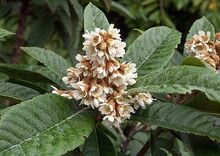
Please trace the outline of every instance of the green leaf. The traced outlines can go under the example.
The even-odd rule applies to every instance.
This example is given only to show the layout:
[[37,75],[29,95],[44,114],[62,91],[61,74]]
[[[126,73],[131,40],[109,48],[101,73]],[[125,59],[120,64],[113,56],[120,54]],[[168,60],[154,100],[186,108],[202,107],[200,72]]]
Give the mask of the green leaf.
[[125,17],[128,17],[132,19],[136,19],[135,18],[131,12],[129,12],[131,11],[119,3],[114,1],[112,1],[111,4],[111,10],[113,10],[117,12],[125,15]]
[[18,64],[10,64],[0,63],[0,72],[6,73],[8,75],[13,79],[20,79],[27,80],[33,82],[42,82],[47,83],[51,81],[57,84],[63,88],[65,88],[66,85],[62,82],[62,77],[58,75],[51,70],[46,67],[36,65]]
[[168,64],[174,53],[174,50],[180,42],[180,38],[181,36],[179,32],[175,30],[171,29],[167,27],[161,26],[162,27],[157,27],[149,29],[146,31],[135,40],[128,49],[128,51],[124,58],[125,61],[131,61],[135,63],[137,65],[138,75],[145,75],[153,71],[158,70],[163,68]]
[[44,48],[32,47],[22,47],[21,49],[29,55],[36,59],[45,65],[50,69],[60,76],[62,76],[66,75],[66,71],[69,66],[70,66],[64,58],[53,52],[48,50],[42,49]]
[[209,30],[211,37],[212,38],[213,38],[215,33],[215,30],[213,25],[204,17],[203,17],[199,19],[194,22],[189,31],[189,34],[187,36],[186,40],[187,40],[193,37],[193,35],[198,34],[198,30],[199,32],[200,30],[206,32],[208,32]]
[[61,1],[59,0],[45,0],[47,4],[53,13],[54,11],[55,13],[56,8],[61,4]]
[[192,90],[196,90],[204,92],[206,95],[210,100],[220,102],[220,75],[213,71],[209,69],[205,68],[189,66],[176,66],[178,67],[169,68],[159,71],[154,72],[154,73],[139,78],[134,88],[129,90],[130,93],[140,91],[144,92],[147,91],[157,93],[178,93],[180,94],[191,93]]
[[209,115],[207,115],[207,113],[200,112],[193,108],[188,107],[186,106],[169,103],[165,103],[157,102],[151,105],[144,111],[139,115],[134,116],[133,119],[142,122],[146,122],[153,125],[159,126],[170,129],[186,133],[191,133],[196,135],[205,136],[209,137],[210,139],[215,140],[220,142],[220,119],[216,117]]
[[95,30],[96,27],[103,29],[106,29],[107,30],[109,26],[109,23],[106,17],[103,12],[91,3],[89,3],[86,7],[84,11],[84,30],[91,31]]
[[30,88],[16,84],[11,83],[7,82],[1,82],[0,85],[0,96],[9,97],[17,100],[24,101],[28,99],[30,99],[34,97],[39,95],[40,94],[36,91]]
[[15,34],[4,29],[0,28],[0,38],[1,38],[8,36],[13,35]]
[[48,13],[44,12],[40,14],[39,14],[38,18],[33,23],[33,25],[31,25],[31,30],[28,36],[27,42],[28,40],[28,46],[43,46],[48,40],[52,35],[53,34],[54,26],[53,18],[50,17],[52,16]]
[[94,117],[92,113],[86,108],[79,111],[70,107],[72,102],[69,100],[60,96],[53,94],[46,94],[37,97],[32,100],[25,101],[13,107],[6,112],[1,116],[0,125],[0,155],[4,156],[15,155],[19,154],[20,155],[37,156],[48,155],[59,156],[83,144],[85,140],[89,135],[92,131],[94,126]]
[[214,68],[212,67],[207,63],[201,59],[191,56],[188,56],[184,58],[181,64],[184,65],[189,65],[193,66],[204,67],[212,69]]
[[9,78],[6,74],[2,73],[0,73],[0,82],[3,82],[8,80]]
[[110,139],[104,133],[99,130],[94,129],[93,133],[91,133],[84,146],[83,151],[83,156],[115,156],[117,155],[112,143]]
[[190,150],[188,146],[183,143],[183,142],[176,138],[174,140],[174,145],[171,151],[173,155],[178,156],[194,156],[193,152]]

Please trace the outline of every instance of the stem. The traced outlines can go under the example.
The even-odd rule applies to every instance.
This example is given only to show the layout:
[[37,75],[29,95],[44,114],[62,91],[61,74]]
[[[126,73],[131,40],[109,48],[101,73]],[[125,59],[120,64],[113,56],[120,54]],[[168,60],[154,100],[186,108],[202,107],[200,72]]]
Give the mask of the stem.
[[20,11],[20,15],[18,24],[16,32],[16,44],[13,50],[12,58],[10,62],[15,64],[19,62],[21,57],[21,52],[20,47],[23,46],[24,42],[24,39],[23,34],[25,30],[25,23],[27,15],[29,3],[30,3],[30,0],[22,0],[21,8]]
[[153,138],[149,140],[149,141],[144,144],[144,145],[138,153],[137,156],[144,156],[147,151],[150,147],[150,146],[154,141],[154,139],[158,137],[162,132],[162,129],[161,128],[157,128],[154,135],[153,134]]
[[[122,152],[125,153],[126,153],[127,150],[129,146],[130,141],[131,141],[133,136],[137,133],[143,131],[144,131],[150,126],[148,124],[140,125],[139,126],[136,124],[135,124],[130,131],[129,134],[126,139],[124,139],[122,148]],[[140,129],[140,126],[144,126],[142,127]]]

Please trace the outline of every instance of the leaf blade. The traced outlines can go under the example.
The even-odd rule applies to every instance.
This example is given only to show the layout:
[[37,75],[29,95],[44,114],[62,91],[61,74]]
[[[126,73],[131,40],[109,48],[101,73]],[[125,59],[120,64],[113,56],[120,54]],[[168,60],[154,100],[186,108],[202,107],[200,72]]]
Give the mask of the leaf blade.
[[[52,94],[47,94],[36,97],[32,100],[26,101],[16,106],[9,110],[1,116],[0,125],[0,136],[4,136],[0,138],[0,154],[5,155],[10,155],[17,154],[19,151],[21,155],[61,155],[65,153],[70,150],[72,150],[80,145],[85,141],[85,137],[89,135],[93,128],[94,124],[93,116],[90,111],[86,108],[79,111],[70,108],[71,101],[59,96]],[[4,135],[4,129],[8,129],[11,135]],[[11,127],[12,123],[16,123],[15,128]],[[23,128],[23,131],[20,130]]]
[[193,108],[187,107],[182,105],[178,105],[170,103],[165,103],[157,102],[148,107],[148,108],[139,115],[134,117],[134,120],[137,120],[143,122],[147,122],[151,124],[182,132],[187,133],[191,133],[196,135],[205,136],[209,137],[210,139],[220,141],[220,124],[219,126],[220,119],[216,117],[200,112]]
[[17,100],[24,101],[32,98],[36,96],[40,95],[39,92],[36,91],[30,88],[16,84],[11,83],[7,82],[4,82],[0,83],[0,96],[2,96],[12,98]]
[[144,75],[156,70],[163,68],[168,64],[174,53],[174,50],[180,42],[180,34],[177,30],[171,29],[167,27],[161,26],[162,27],[157,27],[149,29],[146,31],[135,40],[128,49],[128,51],[124,57],[124,61],[131,61],[135,63],[137,65],[138,75]]
[[84,30],[91,31],[95,30],[95,28],[107,29],[105,30],[107,30],[109,26],[109,23],[103,12],[98,8],[95,6],[90,2],[86,7],[84,11]]
[[36,59],[45,65],[50,69],[60,76],[64,76],[66,73],[66,69],[70,66],[66,60],[62,57],[55,53],[51,51],[43,49],[44,48],[32,47],[22,47],[21,49],[29,55]]
[[130,94],[131,92],[142,91],[151,91],[157,93],[178,93],[180,94],[191,93],[192,90],[198,90],[204,92],[209,99],[215,101],[220,102],[220,98],[219,96],[220,92],[220,88],[217,86],[220,86],[220,75],[211,70],[204,68],[200,67],[186,66],[176,66],[178,67],[168,68],[164,70],[158,71],[157,71],[149,75],[144,76],[138,80],[136,86],[135,84],[134,88],[129,90]]
[[193,35],[198,34],[198,30],[199,32],[200,30],[206,32],[210,31],[208,32],[210,32],[210,37],[213,38],[215,33],[215,30],[213,25],[204,17],[203,17],[199,19],[194,22],[189,31],[189,34],[187,36],[186,40],[187,40],[193,37]]

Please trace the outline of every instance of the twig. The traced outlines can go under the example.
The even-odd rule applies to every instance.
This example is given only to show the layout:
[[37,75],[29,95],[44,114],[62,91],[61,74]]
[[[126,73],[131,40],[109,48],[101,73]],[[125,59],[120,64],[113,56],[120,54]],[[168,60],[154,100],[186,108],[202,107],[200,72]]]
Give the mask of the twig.
[[143,126],[141,125],[139,125],[135,124],[131,129],[127,137],[123,142],[122,151],[124,154],[127,150],[130,142],[131,141],[133,136],[137,133],[141,131],[145,131],[149,126],[148,124],[144,124],[144,126],[143,127],[139,129],[140,126]]
[[137,156],[144,156],[147,151],[152,143],[153,143],[155,138],[156,138],[162,133],[162,129],[161,128],[157,128],[154,135],[153,134],[153,138],[149,140],[149,141],[144,144],[144,145],[138,153]]
[[20,15],[18,24],[16,32],[16,44],[13,50],[12,58],[10,62],[15,64],[19,62],[21,57],[21,52],[20,47],[23,46],[24,42],[23,34],[25,30],[25,23],[27,15],[29,3],[30,3],[30,0],[22,0],[21,8],[20,11]]

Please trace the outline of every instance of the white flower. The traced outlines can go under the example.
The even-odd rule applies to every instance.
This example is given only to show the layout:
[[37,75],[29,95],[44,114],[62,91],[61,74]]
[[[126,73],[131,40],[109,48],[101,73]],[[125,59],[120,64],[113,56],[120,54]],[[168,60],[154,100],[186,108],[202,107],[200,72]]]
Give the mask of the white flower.
[[115,72],[111,75],[110,80],[111,84],[112,84],[118,87],[121,86],[127,85],[126,84],[126,83],[124,79],[123,74],[122,76],[119,72]]
[[137,73],[136,74],[137,69],[136,68],[136,64],[129,62],[128,64],[122,63],[120,68],[123,70],[124,74],[125,80],[128,84],[128,85],[132,85],[136,83]]
[[62,81],[66,84],[67,84],[78,82],[76,81],[80,79],[79,73],[80,74],[78,69],[71,67],[67,69],[67,76],[62,78]]
[[93,77],[97,76],[97,78],[101,79],[107,76],[107,72],[105,68],[106,67],[101,66],[100,67],[96,67],[93,72]]
[[114,24],[110,24],[108,31],[108,32],[112,37],[112,38],[116,39],[121,40],[120,36],[122,35],[119,34],[120,30],[115,28],[114,29]]
[[105,104],[101,104],[98,110],[100,111],[102,115],[107,115],[113,112],[114,108],[114,105],[109,104],[107,103],[103,103]]
[[121,122],[121,119],[116,117],[114,112],[113,114],[112,112],[112,114],[104,116],[103,119],[103,124],[107,125],[105,126],[110,126],[110,127],[114,126],[115,127],[119,127]]
[[51,86],[54,90],[53,89],[52,93],[55,94],[65,97],[69,99],[72,99],[73,98],[73,94],[71,90],[67,91],[58,90],[56,87],[52,86]]
[[134,111],[133,107],[127,104],[122,104],[124,105],[119,105],[118,108],[117,108],[121,118],[124,118],[129,119],[131,115],[130,113],[134,113]]
[[[121,31],[113,27],[115,26],[111,24],[108,30],[97,28],[93,31],[89,32],[87,31],[83,36],[85,40],[83,43],[83,50],[87,53],[84,55],[77,54],[75,59],[79,62],[73,67],[67,68],[67,76],[61,78],[70,90],[64,91],[59,90],[56,88],[51,92],[69,98],[73,98],[77,100],[81,100],[81,104],[88,106],[94,109],[96,108],[103,116],[103,122],[109,126],[119,127],[119,124],[125,120],[130,118],[131,114],[135,112],[134,109],[140,106],[145,108],[145,104],[150,104],[152,101],[151,95],[144,93],[140,93],[134,97],[130,101],[126,101],[127,99],[127,94],[126,90],[128,85],[132,85],[136,83],[137,73],[136,65],[130,62],[128,63],[120,63],[116,58],[124,57],[125,51],[126,43],[122,41],[119,32]],[[197,48],[190,45],[193,50]],[[130,105],[131,102],[134,105]],[[205,38],[204,34],[202,34]]]
[[76,90],[73,90],[73,97],[77,100],[81,99],[87,95],[87,90],[88,86],[84,81],[80,81],[78,82],[70,85]]
[[134,102],[133,100],[134,104],[134,108],[137,109],[141,106],[144,110],[147,104],[150,105],[153,101],[152,95],[149,93],[137,93],[139,94],[135,95],[134,100],[133,98]]

